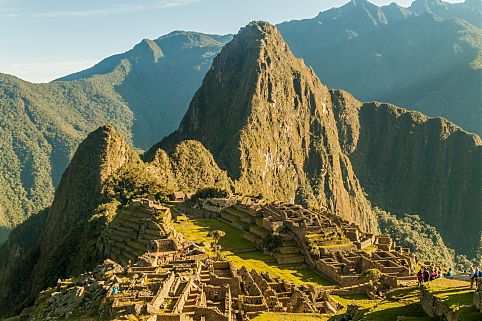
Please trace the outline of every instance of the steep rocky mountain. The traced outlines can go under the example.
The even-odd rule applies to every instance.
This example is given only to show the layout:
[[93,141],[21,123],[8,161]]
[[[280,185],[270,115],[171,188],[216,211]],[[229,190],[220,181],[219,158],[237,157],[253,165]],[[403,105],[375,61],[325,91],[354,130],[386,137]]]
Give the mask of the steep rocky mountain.
[[147,148],[175,129],[188,106],[189,101],[201,82],[213,58],[230,36],[214,36],[190,32],[174,32],[155,40],[144,40],[128,52],[108,58],[90,69],[47,84],[32,84],[11,76],[0,74],[0,147],[2,154],[0,164],[0,242],[7,228],[17,225],[30,215],[49,205],[61,176],[80,141],[91,131],[104,124],[111,124],[138,148]]
[[[48,211],[34,215],[27,221],[13,231],[7,242],[2,248],[0,276],[0,282],[2,289],[0,293],[0,305],[2,314],[16,309],[18,305],[29,304],[31,299],[39,290],[52,283],[61,275],[67,275],[76,271],[81,271],[96,254],[92,249],[92,238],[95,246],[95,232],[102,224],[101,220],[88,221],[94,209],[101,203],[103,196],[103,189],[109,177],[122,168],[136,162],[140,162],[139,156],[130,148],[122,137],[115,133],[111,127],[102,127],[88,136],[84,142],[80,145],[62,178],[58,188],[52,205]],[[22,229],[37,231],[28,236]],[[18,234],[24,234],[23,237],[31,241],[27,242],[22,238],[14,238]],[[20,280],[14,276],[21,271],[24,277]]]
[[373,204],[395,213],[418,213],[426,223],[436,227],[448,245],[457,251],[473,257],[480,248],[482,216],[482,201],[479,194],[482,189],[482,142],[479,136],[466,132],[457,126],[441,118],[430,118],[420,113],[406,110],[392,105],[379,103],[361,103],[346,92],[336,90],[331,92],[335,106],[334,110],[338,125],[340,143],[352,162],[355,172]]
[[[357,223],[368,230],[376,227],[373,215],[349,161],[340,148],[330,94],[311,69],[305,66],[302,60],[295,58],[276,28],[265,22],[253,22],[241,30],[216,58],[201,87],[195,95],[178,130],[161,142],[157,147],[163,147],[168,151],[184,140],[198,140],[210,151],[221,168],[226,169],[235,182],[235,191],[250,195],[260,194],[267,199],[306,203],[313,206],[326,206],[340,215]],[[146,154],[147,159],[153,158],[156,148]]]
[[226,173],[218,168],[209,152],[198,142],[184,142],[175,147],[171,156],[159,149],[153,162],[146,164],[141,160],[139,155],[112,126],[103,126],[92,133],[80,144],[62,178],[50,208],[33,215],[23,223],[13,230],[6,243],[0,249],[0,315],[18,311],[30,304],[37,293],[46,287],[54,284],[59,277],[78,274],[100,263],[105,257],[98,241],[104,228],[110,224],[121,208],[135,198],[171,193],[181,188],[186,191],[196,192],[200,189],[214,187],[227,190],[231,189],[231,183]]
[[106,86],[105,82],[118,83],[121,71],[119,70],[102,79],[95,78],[70,82],[43,84],[31,84],[11,76],[0,74],[0,147],[2,154],[0,161],[0,212],[0,227],[11,227],[21,222],[28,216],[50,205],[57,184],[79,142],[96,126],[106,123],[111,123],[130,139],[133,115],[127,106],[115,92],[111,86]]
[[321,13],[313,19],[286,22],[277,26],[296,56],[302,57],[308,65],[313,67],[320,79],[330,87],[344,89],[364,101],[385,101],[419,111],[431,116],[440,116],[446,118],[471,132],[481,134],[482,105],[481,86],[482,81],[481,8],[482,3],[478,0],[457,4],[451,4],[436,0],[415,0],[409,8],[404,8],[393,3],[387,6],[379,7],[364,0],[354,0],[339,8],[334,8]]

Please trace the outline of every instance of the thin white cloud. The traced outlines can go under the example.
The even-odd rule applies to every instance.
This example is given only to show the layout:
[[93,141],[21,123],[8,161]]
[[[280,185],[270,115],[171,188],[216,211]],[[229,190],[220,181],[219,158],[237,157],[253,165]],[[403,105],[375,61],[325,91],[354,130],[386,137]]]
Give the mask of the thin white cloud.
[[141,5],[121,6],[109,8],[101,9],[90,10],[68,11],[58,11],[38,13],[33,14],[32,16],[37,17],[75,17],[98,16],[106,16],[127,13],[146,11],[156,10],[168,8],[172,7],[183,6],[201,0],[160,0],[150,4]]
[[6,8],[9,1],[7,0],[0,0],[0,18],[3,18],[18,17],[22,15],[13,10]]
[[81,61],[57,61],[53,62],[49,61],[37,62],[30,62],[10,64],[0,64],[0,72],[13,75],[30,82],[37,83],[42,83],[49,82],[60,77],[89,68],[98,62],[98,60],[85,60]]

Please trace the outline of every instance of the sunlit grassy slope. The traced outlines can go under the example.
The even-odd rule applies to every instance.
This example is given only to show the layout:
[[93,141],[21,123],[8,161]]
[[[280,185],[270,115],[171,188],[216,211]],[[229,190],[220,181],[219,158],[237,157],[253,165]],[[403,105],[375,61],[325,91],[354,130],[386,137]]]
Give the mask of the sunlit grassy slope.
[[259,251],[253,243],[243,238],[243,232],[233,227],[226,223],[216,219],[203,218],[189,219],[184,216],[179,216],[175,223],[175,228],[189,239],[195,242],[204,242],[209,243],[213,241],[208,235],[209,230],[219,229],[227,233],[220,241],[224,254],[238,267],[244,266],[249,269],[254,269],[262,272],[267,271],[273,276],[281,277],[296,284],[316,284],[321,286],[332,285],[332,283],[304,265],[285,265],[277,264],[274,258]]
[[[209,230],[218,229],[227,233],[220,241],[224,254],[238,267],[242,266],[260,271],[267,271],[274,276],[278,276],[297,284],[307,284],[330,285],[330,282],[305,266],[300,267],[276,264],[274,258],[255,249],[255,245],[243,238],[243,232],[220,220],[203,218],[190,219],[185,216],[179,216],[175,222],[175,228],[189,239],[196,242],[204,242],[208,244],[213,241],[208,235]],[[361,307],[353,320],[376,321],[394,321],[400,316],[404,316],[406,321],[433,321],[437,320],[426,315],[420,304],[420,291],[418,287],[410,287],[395,290],[384,300],[370,300],[366,295],[330,296],[337,302],[345,306],[338,314],[345,314],[347,304],[354,304]],[[475,321],[482,320],[482,315],[471,306],[473,291],[469,289],[467,282],[454,280],[440,279],[427,284],[430,290],[437,296],[443,299],[447,305],[458,311],[459,321]],[[269,312],[256,317],[253,321],[276,321],[280,320],[313,321],[317,320],[328,321],[337,320],[328,316],[312,314],[296,314],[274,313]]]
[[315,314],[301,314],[279,313],[273,313],[265,313],[253,319],[252,321],[328,321],[330,316]]
[[463,321],[478,321],[482,320],[482,313],[478,312],[472,305],[473,301],[473,294],[474,290],[469,288],[469,283],[466,281],[447,279],[438,279],[427,284],[426,286],[429,290],[432,293],[437,297],[443,300],[444,304],[448,306],[453,310],[457,312],[458,320]]

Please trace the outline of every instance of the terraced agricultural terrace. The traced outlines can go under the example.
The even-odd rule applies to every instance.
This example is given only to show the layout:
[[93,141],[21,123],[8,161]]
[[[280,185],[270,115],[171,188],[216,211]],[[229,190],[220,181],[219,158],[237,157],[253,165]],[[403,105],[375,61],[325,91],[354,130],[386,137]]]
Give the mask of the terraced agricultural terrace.
[[[416,262],[415,258],[402,249],[396,248],[386,236],[366,234],[339,219],[289,204],[266,204],[254,199],[242,198],[204,200],[193,206],[181,206],[177,203],[165,206],[149,200],[135,200],[132,205],[120,210],[114,221],[106,228],[99,244],[108,259],[92,271],[66,280],[59,280],[57,286],[41,293],[33,307],[24,310],[22,316],[34,320],[56,319],[61,320],[87,320],[86,316],[102,320],[195,321],[280,320],[333,321],[349,317],[353,320],[390,321],[405,315],[407,320],[430,321],[438,312],[427,311],[423,298],[431,293],[441,300],[442,306],[455,313],[455,320],[474,321],[481,316],[477,308],[468,305],[473,292],[465,281],[432,283],[422,289],[410,285],[411,267],[403,265]],[[330,264],[341,275],[338,279],[323,273],[319,261],[332,259]],[[214,246],[215,240],[211,231],[221,230],[226,234],[219,239],[220,249]],[[276,248],[266,249],[266,240],[277,239]],[[380,275],[372,279],[367,278],[366,271],[379,270]],[[343,284],[345,276],[354,284]],[[355,265],[361,261],[361,268]],[[287,258],[294,258],[287,263]]]

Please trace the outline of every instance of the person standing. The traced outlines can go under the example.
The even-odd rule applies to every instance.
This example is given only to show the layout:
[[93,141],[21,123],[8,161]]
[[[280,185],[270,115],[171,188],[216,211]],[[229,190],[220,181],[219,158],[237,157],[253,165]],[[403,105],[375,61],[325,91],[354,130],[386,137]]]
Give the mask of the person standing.
[[450,267],[449,269],[445,275],[446,278],[451,278],[453,275],[452,269]]
[[474,267],[472,271],[472,272],[470,280],[470,288],[472,289],[474,284],[474,282],[477,287],[479,272],[479,271],[478,267]]
[[418,286],[421,286],[423,282],[423,274],[422,267],[418,272],[417,274]]
[[430,275],[429,271],[425,268],[424,267],[423,276],[423,280],[424,282],[428,282],[430,279]]

